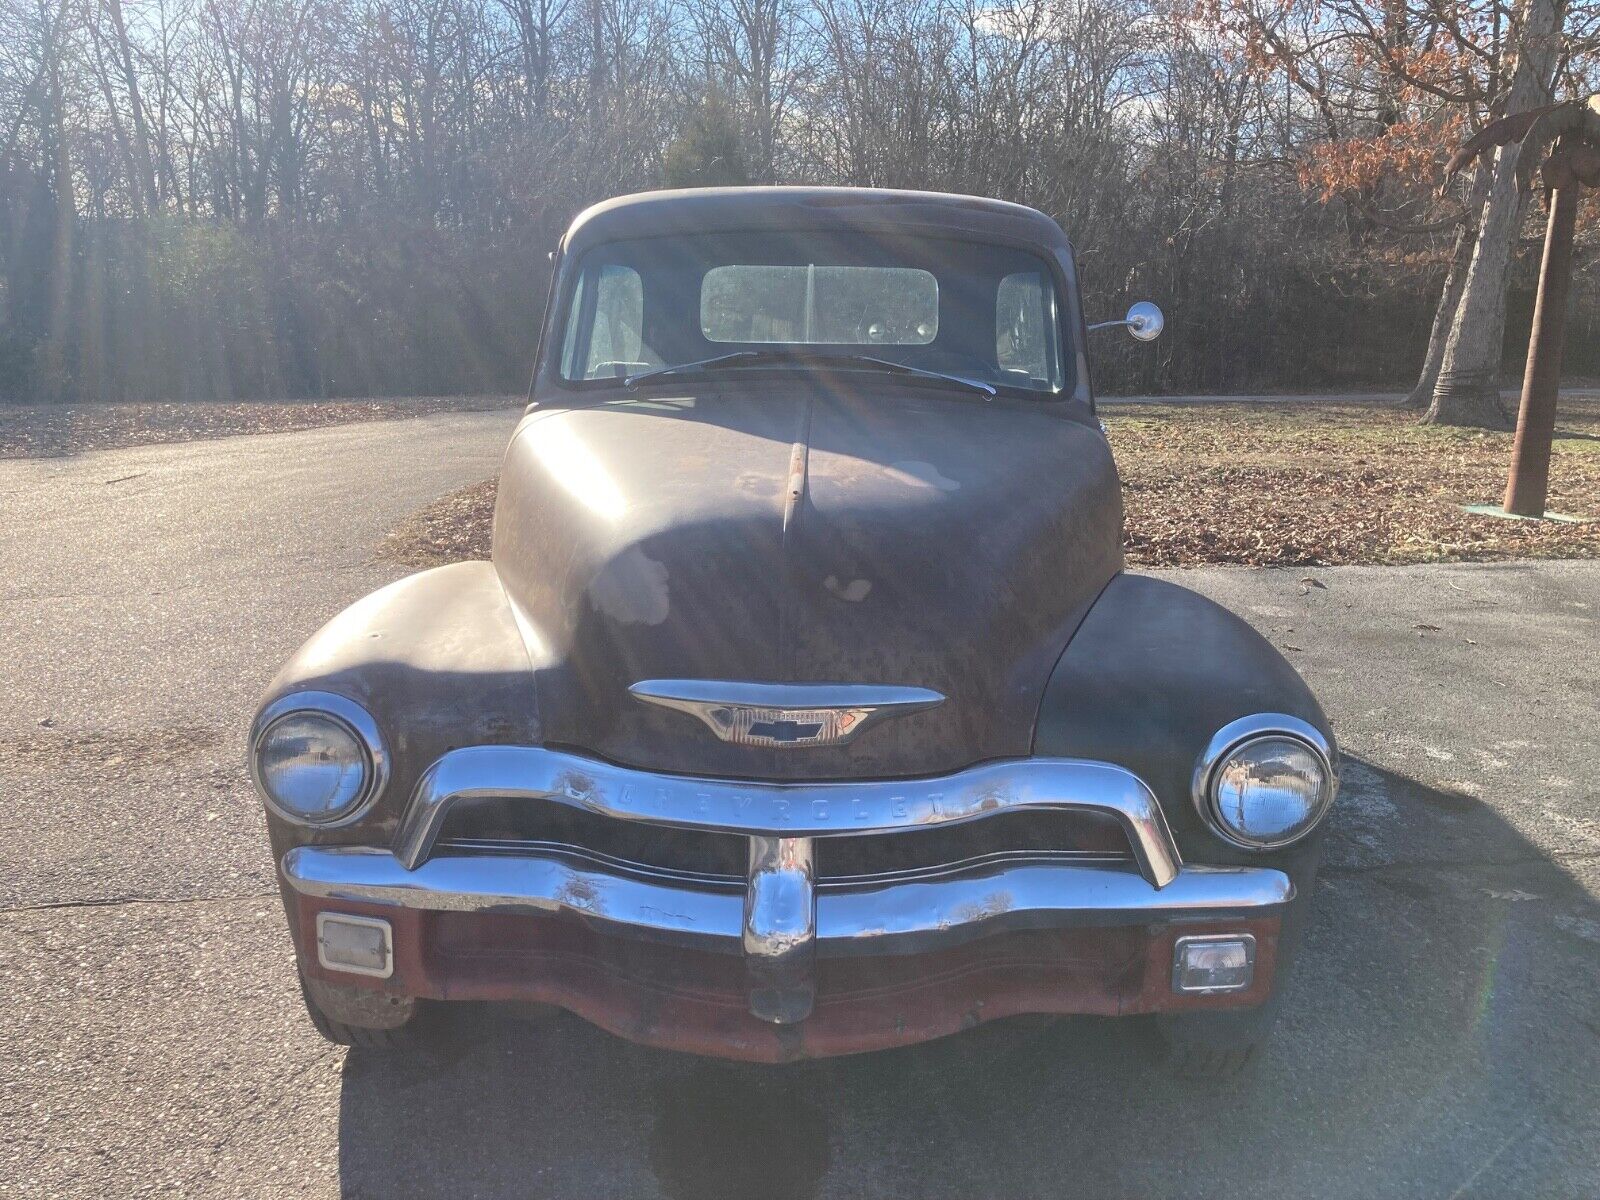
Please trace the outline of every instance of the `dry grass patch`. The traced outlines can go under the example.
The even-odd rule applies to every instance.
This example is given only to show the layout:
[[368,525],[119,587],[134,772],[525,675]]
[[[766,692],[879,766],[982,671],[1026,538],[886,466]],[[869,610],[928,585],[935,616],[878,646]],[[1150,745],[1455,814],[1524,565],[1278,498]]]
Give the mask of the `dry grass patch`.
[[[1510,455],[1511,434],[1418,426],[1414,414],[1368,404],[1294,401],[1282,403],[1114,405],[1101,410],[1124,482],[1127,556],[1131,565],[1172,566],[1227,564],[1300,566],[1551,557],[1600,557],[1600,520],[1582,524],[1510,521],[1465,513],[1461,505],[1499,503]],[[385,540],[380,555],[414,567],[488,556],[495,481],[489,479],[447,495],[408,519]],[[1600,401],[1571,401],[1562,408],[1552,468],[1551,511],[1600,518]]]
[[0,404],[0,458],[54,457],[96,450],[211,439],[246,434],[290,432],[336,425],[406,418],[447,411],[481,411],[521,405],[525,400],[519,396],[463,396],[378,398],[357,400],[224,402],[218,401],[37,405]]
[[489,557],[497,479],[488,479],[447,494],[409,517],[387,535],[377,552],[380,559],[419,569],[462,560],[485,559]]
[[[1511,434],[1417,425],[1415,414],[1374,405],[1293,402],[1280,404],[1107,406],[1105,421],[1124,481],[1127,549],[1130,563],[1170,566],[1222,563],[1261,565],[1328,565],[1600,555],[1600,522],[1577,525],[1499,519],[1465,513],[1463,504],[1499,504],[1511,454]],[[1574,400],[1563,407],[1551,469],[1550,511],[1600,518],[1600,403]]]

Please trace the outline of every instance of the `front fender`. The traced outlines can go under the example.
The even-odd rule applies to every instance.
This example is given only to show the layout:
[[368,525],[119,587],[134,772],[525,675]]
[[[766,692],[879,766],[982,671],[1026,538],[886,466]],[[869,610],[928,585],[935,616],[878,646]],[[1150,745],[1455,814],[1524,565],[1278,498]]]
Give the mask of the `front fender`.
[[390,839],[419,774],[441,754],[457,746],[503,743],[538,744],[540,726],[530,654],[492,564],[484,560],[458,563],[411,575],[359,600],[318,631],[291,657],[263,696],[262,707],[297,691],[322,691],[340,694],[362,705],[375,718],[392,761],[388,784],[368,814],[352,826],[319,832],[267,815],[276,858],[295,845],[345,843],[386,844]]
[[1278,852],[1254,852],[1233,847],[1212,833],[1190,799],[1195,763],[1216,731],[1233,720],[1259,712],[1281,713],[1307,721],[1334,741],[1325,715],[1302,678],[1273,646],[1238,616],[1196,593],[1158,578],[1121,574],[1109,584],[1088,613],[1058,663],[1043,696],[1035,733],[1034,754],[1096,759],[1121,765],[1142,777],[1158,796],[1186,862],[1275,866],[1308,885],[1315,868],[1323,826],[1297,845]]

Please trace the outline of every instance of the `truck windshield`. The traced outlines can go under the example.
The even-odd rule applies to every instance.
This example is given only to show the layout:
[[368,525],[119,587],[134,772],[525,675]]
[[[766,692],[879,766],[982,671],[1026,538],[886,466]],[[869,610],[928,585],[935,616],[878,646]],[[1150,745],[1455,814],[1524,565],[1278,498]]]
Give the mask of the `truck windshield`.
[[1034,393],[1057,393],[1067,386],[1063,323],[1052,273],[1042,257],[1005,246],[949,240],[815,232],[760,232],[648,238],[606,243],[584,254],[559,324],[559,374],[568,381],[681,380],[699,369],[790,370],[828,366],[846,370],[893,372],[901,380],[945,376]]

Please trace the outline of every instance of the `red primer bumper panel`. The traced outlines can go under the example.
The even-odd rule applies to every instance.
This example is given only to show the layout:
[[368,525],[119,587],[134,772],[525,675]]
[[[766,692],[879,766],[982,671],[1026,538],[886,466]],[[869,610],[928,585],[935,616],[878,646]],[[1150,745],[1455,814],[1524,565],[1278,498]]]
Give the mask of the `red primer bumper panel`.
[[[744,961],[734,955],[607,936],[569,917],[428,911],[312,898],[290,893],[288,897],[305,973],[335,983],[437,1000],[542,1002],[560,1006],[617,1035],[648,1045],[726,1058],[772,1063],[884,1049],[946,1036],[986,1021],[1026,1013],[1108,1015],[1246,1007],[1262,1003],[1272,991],[1279,927],[1278,917],[1001,933],[935,952],[818,959],[815,970],[816,1002],[810,1017],[791,1025],[773,1025],[750,1015]],[[1247,991],[1215,996],[1177,994],[1170,988],[1175,937],[1207,933],[1251,933],[1258,943],[1254,981]],[[324,970],[315,960],[315,922],[319,910],[386,918],[393,926],[395,964],[388,980]]]

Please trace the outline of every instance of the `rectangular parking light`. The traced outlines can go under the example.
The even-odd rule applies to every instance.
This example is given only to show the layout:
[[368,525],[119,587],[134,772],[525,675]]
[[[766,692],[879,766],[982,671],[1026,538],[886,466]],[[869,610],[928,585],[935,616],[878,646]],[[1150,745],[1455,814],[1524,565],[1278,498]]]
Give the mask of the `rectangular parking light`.
[[376,918],[324,912],[318,914],[316,924],[319,963],[326,969],[385,978],[391,977],[393,970],[392,936],[389,922]]
[[1255,938],[1248,934],[1181,937],[1176,941],[1173,974],[1173,989],[1182,993],[1219,993],[1246,990],[1252,984],[1255,958]]

